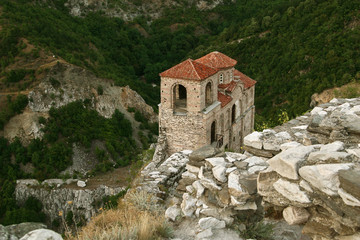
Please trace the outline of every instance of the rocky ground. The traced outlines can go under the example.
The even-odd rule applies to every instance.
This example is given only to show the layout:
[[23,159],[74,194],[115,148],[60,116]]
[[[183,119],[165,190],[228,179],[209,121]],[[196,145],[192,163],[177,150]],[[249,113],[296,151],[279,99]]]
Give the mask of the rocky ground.
[[[221,239],[217,236],[227,236],[227,239],[243,239],[242,235],[249,226],[244,224],[246,216],[258,216],[274,224],[274,239],[358,239],[360,226],[360,186],[358,182],[360,175],[360,99],[334,99],[329,103],[316,107],[310,112],[273,129],[268,129],[261,132],[254,132],[245,138],[245,153],[221,153],[209,146],[192,152],[184,151],[174,154],[161,163],[153,164],[144,169],[140,188],[151,190],[164,200],[168,207],[164,215],[174,223],[176,239]],[[271,217],[279,217],[284,220],[271,220]],[[238,231],[230,230],[230,226]]]

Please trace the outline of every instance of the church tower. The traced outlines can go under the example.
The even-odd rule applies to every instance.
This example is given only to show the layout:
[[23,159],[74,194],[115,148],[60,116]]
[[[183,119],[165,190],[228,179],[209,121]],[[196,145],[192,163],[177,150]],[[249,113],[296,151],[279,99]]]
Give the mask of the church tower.
[[[245,132],[251,133],[253,126],[254,109],[253,102],[255,81],[249,78],[238,71],[234,67],[237,61],[219,52],[213,52],[196,60],[188,59],[161,73],[161,103],[159,106],[159,120],[160,134],[165,134],[167,140],[169,153],[173,153],[181,150],[188,149],[193,150],[207,144],[213,144],[221,148],[231,148],[240,150],[240,146]],[[247,116],[241,116],[248,104],[251,103],[250,123],[244,125],[243,121]],[[249,103],[243,102],[243,98],[247,93],[252,98]],[[235,131],[237,136],[233,136]],[[245,79],[248,83],[244,84]],[[245,126],[248,130],[244,131]]]

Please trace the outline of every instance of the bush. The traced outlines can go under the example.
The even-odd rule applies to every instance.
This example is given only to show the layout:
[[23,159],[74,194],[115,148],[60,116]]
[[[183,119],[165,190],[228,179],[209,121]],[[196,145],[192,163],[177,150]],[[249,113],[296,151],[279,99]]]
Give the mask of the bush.
[[98,85],[97,89],[97,93],[100,95],[103,95],[103,86],[102,85]]

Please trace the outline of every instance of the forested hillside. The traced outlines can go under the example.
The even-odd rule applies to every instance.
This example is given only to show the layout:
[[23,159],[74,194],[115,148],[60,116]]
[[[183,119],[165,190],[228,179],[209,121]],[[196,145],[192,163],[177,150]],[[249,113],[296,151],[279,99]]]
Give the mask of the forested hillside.
[[64,6],[65,0],[56,0],[40,3],[19,1],[1,1],[2,8],[1,55],[2,70],[11,63],[19,51],[19,38],[24,37],[36,45],[49,50],[74,64],[88,68],[100,76],[114,79],[118,85],[129,85],[143,96],[145,100],[155,108],[159,100],[159,91],[152,88],[149,83],[159,83],[158,73],[188,57],[198,57],[213,50],[221,51],[238,60],[238,69],[258,81],[256,92],[256,104],[258,112],[265,120],[272,120],[275,125],[280,109],[287,112],[290,117],[300,114],[308,109],[311,95],[330,87],[337,86],[359,79],[360,13],[360,5],[359,1],[343,0],[311,0],[303,1],[299,0],[245,1],[228,2],[211,10],[198,11],[195,5],[180,9],[165,9],[162,17],[151,22],[144,18],[139,17],[132,22],[125,22],[120,19],[107,17],[101,12],[90,13],[82,17],[72,17]]

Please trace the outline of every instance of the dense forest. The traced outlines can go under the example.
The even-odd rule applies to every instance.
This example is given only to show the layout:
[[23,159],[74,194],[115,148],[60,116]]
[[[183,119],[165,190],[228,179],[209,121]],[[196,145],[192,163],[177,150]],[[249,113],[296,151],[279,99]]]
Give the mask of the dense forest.
[[[66,0],[33,1],[21,0],[0,0],[0,63],[1,67],[0,78],[8,85],[14,84],[29,74],[30,81],[35,73],[31,70],[10,70],[9,66],[14,63],[24,47],[21,39],[26,39],[36,47],[30,54],[33,59],[37,57],[41,48],[73,64],[89,69],[100,77],[112,79],[119,86],[128,85],[135,90],[156,110],[159,102],[159,73],[189,57],[196,58],[216,49],[239,61],[236,68],[257,81],[255,103],[257,111],[256,121],[259,125],[270,127],[308,110],[311,95],[322,90],[354,81],[360,82],[360,2],[349,0],[279,0],[227,1],[212,10],[200,11],[193,5],[186,8],[163,9],[162,17],[155,19],[139,17],[130,22],[106,16],[103,12],[92,12],[80,17],[71,16],[64,4]],[[24,209],[16,206],[13,197],[15,179],[26,177],[44,178],[59,177],[58,173],[71,164],[72,144],[77,143],[89,148],[93,140],[98,139],[105,143],[106,149],[97,149],[97,157],[101,160],[97,170],[106,171],[113,163],[108,160],[112,158],[117,166],[128,165],[136,152],[131,134],[131,125],[120,112],[115,112],[111,119],[104,119],[87,106],[88,102],[75,102],[64,107],[50,110],[50,119],[39,119],[44,125],[44,139],[34,140],[25,148],[18,139],[10,144],[5,138],[0,139],[1,176],[0,181],[0,219],[5,223],[11,223],[15,216],[28,216],[28,218],[17,217],[22,220],[31,220],[32,211],[38,211],[39,204],[30,199]],[[15,114],[21,112],[28,102],[26,96],[19,95],[15,98],[7,97],[7,108],[0,109],[0,128]],[[149,129],[155,135],[157,126],[151,125],[135,109],[128,109],[135,112],[135,117],[143,129]],[[21,166],[31,162],[37,168],[33,174],[27,174],[21,171]],[[145,147],[151,139],[151,135],[140,138]]]

